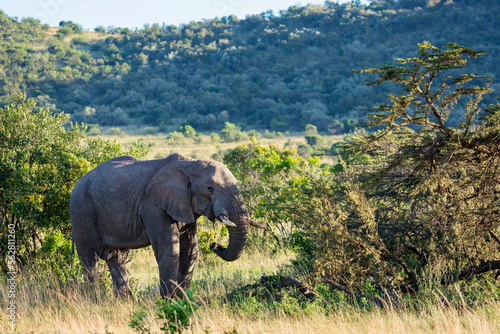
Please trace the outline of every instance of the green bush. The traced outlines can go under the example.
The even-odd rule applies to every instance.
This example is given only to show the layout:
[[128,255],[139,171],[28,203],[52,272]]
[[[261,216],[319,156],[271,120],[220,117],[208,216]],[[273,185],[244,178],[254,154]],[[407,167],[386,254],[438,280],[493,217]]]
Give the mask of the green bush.
[[155,127],[149,126],[143,128],[143,132],[146,134],[153,135],[157,133],[158,131],[159,130]]
[[[198,221],[201,224],[198,230],[198,245],[202,258],[201,260],[203,261],[205,257],[209,257],[213,255],[214,260],[216,258],[213,252],[209,248],[211,243],[216,242],[221,244],[225,244],[222,242],[228,235],[228,231],[226,227],[221,224],[217,224],[213,225],[206,218],[200,217]],[[207,227],[209,228],[202,228]]]
[[72,44],[75,45],[84,45],[88,44],[88,39],[83,35],[79,36],[78,36],[72,39]]
[[307,159],[313,155],[314,151],[314,149],[309,145],[299,145],[297,149],[298,154],[305,159]]
[[311,124],[307,124],[304,129],[304,133],[307,135],[316,135],[318,133],[317,128],[316,126]]
[[223,157],[223,161],[239,181],[239,185],[247,206],[253,217],[257,218],[261,218],[268,223],[273,232],[279,235],[286,240],[293,231],[293,227],[288,224],[289,216],[279,216],[280,211],[275,205],[274,200],[284,189],[288,187],[288,182],[298,175],[305,166],[305,161],[298,155],[296,150],[284,149],[273,145],[269,146],[265,146],[253,140],[251,144],[245,145],[241,145],[233,149],[227,150]]
[[[402,292],[417,292],[423,283],[433,280],[442,283],[464,280],[486,272],[485,277],[494,277],[492,270],[498,268],[500,224],[497,218],[500,205],[498,171],[500,164],[500,104],[480,108],[483,95],[491,91],[488,78],[462,73],[468,59],[481,57],[482,53],[453,44],[440,49],[426,42],[420,44],[417,57],[398,60],[398,64],[363,70],[377,77],[368,84],[377,86],[386,82],[401,86],[397,93],[389,95],[389,103],[378,106],[370,111],[368,125],[382,129],[373,133],[353,132],[346,142],[332,149],[340,152],[342,158],[337,165],[320,167],[317,158],[308,160],[308,164],[297,164],[284,175],[273,167],[284,162],[282,152],[274,147],[265,148],[260,145],[240,146],[227,152],[224,161],[240,181],[242,191],[254,216],[264,218],[272,229],[278,231],[281,222],[288,222],[288,233],[275,233],[299,252],[295,262],[316,276],[330,279],[348,286],[369,290],[366,284],[367,275],[371,275],[379,284],[388,285],[393,278]],[[453,114],[462,113],[462,122],[456,126],[450,120]],[[312,150],[311,146],[302,146],[304,150]],[[345,127],[351,126],[355,122],[346,122]]]
[[61,55],[65,53],[65,45],[62,43],[58,41],[55,41],[51,43],[48,48],[49,53],[56,55]]
[[201,144],[203,141],[203,136],[200,134],[196,134],[196,136],[194,138],[195,143],[197,144]]
[[72,255],[70,251],[72,246],[72,241],[66,237],[59,231],[49,232],[44,237],[39,257],[35,257],[30,260],[32,268],[36,267],[36,271],[46,273],[50,273],[58,277],[60,280],[65,281],[69,278],[76,277],[81,273],[81,269],[78,265],[78,257],[76,254]]
[[212,143],[215,144],[219,144],[221,139],[219,135],[216,133],[211,133],[211,134],[210,138]]
[[179,131],[187,138],[193,138],[196,136],[196,132],[194,128],[192,126],[188,125],[184,125],[179,128]]
[[122,131],[121,130],[119,127],[113,127],[108,130],[109,133],[116,136],[121,134]]
[[[62,280],[70,273],[69,269],[73,263],[69,255],[71,228],[68,208],[71,191],[76,182],[86,173],[100,163],[125,153],[119,144],[84,135],[86,128],[82,125],[68,124],[69,114],[52,114],[49,109],[37,107],[33,99],[26,99],[25,95],[20,94],[13,96],[11,104],[0,109],[0,187],[0,209],[3,218],[0,227],[4,232],[7,228],[7,221],[11,224],[16,236],[16,265],[30,271],[34,271],[39,275],[54,271]],[[0,270],[5,271],[11,267],[7,262],[7,233],[0,233]],[[129,153],[141,156],[145,151],[133,145]]]
[[158,318],[167,321],[162,324],[160,328],[163,331],[173,333],[180,333],[189,327],[191,322],[190,318],[196,311],[198,307],[190,290],[186,290],[184,299],[167,300],[161,299],[157,301],[158,311]]
[[248,140],[249,138],[247,134],[240,129],[242,128],[234,124],[227,122],[226,121],[224,129],[220,131],[220,137],[226,142],[233,142],[237,141]]
[[307,144],[311,146],[315,146],[319,144],[321,140],[322,139],[320,135],[314,134],[310,134],[312,135],[306,135],[305,137]]
[[[156,315],[156,319],[162,322],[160,329],[161,331],[171,333],[180,333],[189,328],[191,322],[191,318],[195,313],[198,307],[190,290],[184,291],[185,296],[181,299],[174,299],[166,300],[162,298],[156,302],[156,306],[155,311]],[[142,309],[132,313],[128,326],[141,333],[149,333],[149,328],[144,324],[144,320],[147,315],[146,311]]]
[[98,124],[87,124],[87,131],[89,135],[97,135],[101,134],[102,130],[102,127]]
[[271,132],[267,130],[265,130],[264,137],[264,138],[268,139],[272,139],[276,138],[276,132]]
[[259,139],[262,137],[260,133],[258,131],[254,130],[251,130],[247,132],[247,133],[249,137],[253,137],[258,140]]
[[167,137],[167,140],[173,142],[177,142],[181,141],[185,139],[185,136],[180,132],[174,131],[170,133],[169,133]]

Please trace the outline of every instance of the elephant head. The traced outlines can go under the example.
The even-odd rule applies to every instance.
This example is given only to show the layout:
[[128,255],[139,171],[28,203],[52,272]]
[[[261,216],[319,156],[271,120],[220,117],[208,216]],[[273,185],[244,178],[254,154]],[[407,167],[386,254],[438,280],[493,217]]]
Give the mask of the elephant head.
[[213,221],[218,220],[226,224],[229,232],[229,243],[227,248],[215,243],[210,244],[210,249],[223,259],[227,261],[232,261],[239,258],[246,244],[249,225],[256,225],[251,220],[238,187],[236,177],[221,163],[209,160],[189,160],[172,161],[157,172],[150,182],[146,189],[147,196],[155,205],[160,207],[175,220],[189,224],[194,223],[199,216],[204,215]]

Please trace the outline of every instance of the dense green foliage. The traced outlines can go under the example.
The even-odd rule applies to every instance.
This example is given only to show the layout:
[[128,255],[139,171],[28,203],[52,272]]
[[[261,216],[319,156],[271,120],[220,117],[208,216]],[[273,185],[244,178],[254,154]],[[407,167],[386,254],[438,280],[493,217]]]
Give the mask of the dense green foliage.
[[[500,30],[496,19],[500,14],[499,1],[445,0],[374,1],[368,6],[327,1],[322,5],[294,6],[278,13],[267,12],[240,20],[233,16],[194,22],[180,26],[154,24],[135,30],[124,28],[105,29],[99,26],[95,32],[83,32],[72,22],[64,22],[60,28],[51,28],[32,19],[15,20],[0,12],[0,95],[5,105],[12,94],[24,91],[41,105],[71,114],[73,121],[117,126],[142,123],[172,130],[187,123],[198,130],[221,130],[227,121],[241,126],[279,131],[303,129],[305,124],[315,124],[320,131],[349,132],[356,120],[365,115],[364,109],[381,102],[388,91],[360,85],[364,77],[349,71],[381,63],[391,63],[394,58],[406,57],[417,43],[427,40],[436,45],[454,42],[488,52],[482,61],[471,65],[474,72],[498,76]],[[451,120],[455,125],[462,120],[452,115]]]
[[[273,232],[298,250],[299,254],[295,264],[311,273],[313,277],[324,277],[351,286],[361,287],[369,276],[387,286],[394,280],[403,292],[417,291],[423,282],[448,282],[471,277],[500,268],[500,242],[499,237],[500,187],[499,172],[500,160],[500,104],[480,107],[483,95],[491,92],[489,78],[455,71],[465,67],[470,59],[481,57],[484,53],[452,44],[440,49],[427,42],[420,44],[417,56],[398,60],[398,65],[384,66],[363,70],[378,75],[370,84],[392,83],[400,86],[396,93],[388,95],[389,102],[370,110],[370,126],[383,127],[380,131],[351,138],[343,144],[342,159],[337,166],[321,166],[312,158],[307,164],[293,151],[254,144],[241,146],[226,153],[224,160],[241,182],[242,191],[254,216],[263,218]],[[461,114],[462,121],[454,127],[450,121],[454,114]]]
[[[391,290],[397,308],[405,304],[414,309],[434,291],[421,286],[470,279],[477,275],[500,270],[500,225],[498,219],[500,208],[500,103],[484,106],[483,99],[491,90],[491,78],[464,73],[471,60],[484,57],[487,53],[452,44],[439,48],[425,42],[420,44],[417,55],[398,59],[395,65],[385,65],[360,71],[371,75],[370,86],[390,84],[388,102],[369,110],[368,124],[379,131],[353,135],[340,147],[341,157],[337,165],[320,165],[317,156],[306,160],[293,149],[261,145],[253,137],[250,143],[225,152],[223,160],[240,182],[241,191],[254,218],[268,227],[266,231],[254,232],[249,244],[288,246],[296,250],[297,258],[292,261],[294,272],[307,275],[320,297],[313,302],[306,301],[294,290],[284,292],[275,298],[276,276],[270,276],[269,284],[255,286],[256,293],[244,288],[228,293],[225,300],[206,302],[233,307],[255,317],[264,311],[291,314],[299,314],[318,311],[335,312],[335,304],[345,299],[345,294],[331,291],[315,279],[327,278],[364,293],[357,301],[365,305]],[[69,114],[52,114],[20,93],[0,111],[0,215],[1,270],[7,271],[7,236],[13,224],[16,237],[16,263],[24,269],[36,264],[37,274],[53,273],[63,279],[73,274],[74,260],[69,257],[70,227],[67,207],[71,189],[81,176],[100,162],[124,153],[117,143],[84,136],[85,126],[68,124]],[[162,321],[164,331],[177,332],[189,327],[197,306],[192,303],[192,295],[187,293],[187,299],[158,302],[157,315]],[[443,295],[442,304],[466,306],[481,294],[497,298],[498,289],[492,288],[491,281],[473,282],[461,293]],[[220,136],[227,142],[248,134],[235,124],[226,122]],[[130,326],[139,331],[148,331],[144,326],[145,312],[140,310],[132,314]],[[321,141],[315,125],[309,124],[303,128],[311,146]],[[225,236],[227,231],[200,233],[200,241],[206,243]],[[196,130],[186,123],[173,136],[196,138]],[[127,153],[139,156],[144,155],[144,145],[140,141]],[[419,292],[416,298],[399,296]],[[208,251],[202,248],[203,257]]]
[[[188,329],[191,322],[191,318],[195,313],[198,308],[192,293],[190,290],[186,290],[184,298],[180,299],[169,300],[159,299],[156,303],[156,318],[163,323],[160,328],[161,332],[176,333],[181,333]],[[144,319],[147,314],[142,308],[132,313],[131,318],[129,322],[129,326],[140,333],[148,333],[150,332],[144,322]]]
[[[7,271],[7,244],[8,230],[14,230],[15,238],[15,263],[22,268],[27,268],[31,265],[36,265],[39,274],[48,268],[61,277],[70,276],[69,267],[74,261],[70,258],[71,228],[68,208],[70,195],[74,185],[84,174],[100,163],[125,153],[118,143],[85,136],[85,127],[81,125],[68,124],[69,114],[52,114],[49,109],[36,106],[32,99],[28,99],[23,95],[14,95],[12,103],[0,110],[0,212],[1,216],[0,227],[0,270]],[[145,153],[142,147],[136,145],[128,152],[140,157]]]
[[[422,271],[427,264],[442,267],[464,280],[478,273],[483,265],[486,272],[496,267],[493,263],[499,256],[500,242],[496,236],[500,231],[498,216],[500,205],[499,191],[500,115],[500,104],[480,107],[484,94],[490,93],[490,78],[456,72],[464,68],[470,59],[481,57],[484,53],[452,44],[440,49],[428,43],[421,43],[417,57],[398,60],[398,66],[384,66],[364,70],[379,77],[370,84],[381,84],[389,82],[402,86],[402,93],[389,95],[390,103],[380,105],[370,112],[371,125],[384,127],[381,131],[350,142],[347,146],[354,157],[369,156],[371,166],[360,166],[362,183],[368,197],[374,200],[379,234],[384,236],[385,243],[394,253],[405,257],[409,268],[412,256],[420,258],[413,266],[417,272]],[[454,114],[461,114],[461,122],[455,126],[450,120]]]

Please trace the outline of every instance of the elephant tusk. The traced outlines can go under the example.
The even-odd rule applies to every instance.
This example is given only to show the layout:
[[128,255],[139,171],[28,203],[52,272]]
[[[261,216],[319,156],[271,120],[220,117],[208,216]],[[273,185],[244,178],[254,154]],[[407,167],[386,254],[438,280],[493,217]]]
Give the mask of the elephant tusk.
[[221,216],[223,215],[220,216],[217,218],[227,226],[233,227],[237,227],[237,225],[232,222],[225,216]]
[[252,220],[250,220],[250,225],[256,227],[256,228],[267,229],[266,227],[261,224],[256,222]]

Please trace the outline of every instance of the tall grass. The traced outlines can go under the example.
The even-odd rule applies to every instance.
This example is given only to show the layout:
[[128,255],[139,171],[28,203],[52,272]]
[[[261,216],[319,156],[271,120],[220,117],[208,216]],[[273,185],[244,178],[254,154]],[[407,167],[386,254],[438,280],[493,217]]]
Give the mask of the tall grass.
[[[196,269],[192,287],[197,302],[200,306],[187,333],[500,333],[500,304],[497,300],[499,293],[497,287],[480,285],[475,288],[451,286],[449,290],[426,289],[416,298],[405,300],[400,308],[390,307],[384,310],[350,302],[340,294],[336,304],[323,300],[320,290],[316,302],[302,305],[293,300],[285,299],[281,302],[263,302],[255,298],[247,298],[240,302],[228,299],[227,295],[239,287],[257,282],[264,272],[269,275],[282,270],[293,254],[285,251],[275,253],[253,246],[238,261],[226,263],[211,254],[205,255],[201,258]],[[108,274],[101,265],[101,283],[90,286],[82,280],[62,283],[53,278],[26,279],[19,277],[16,298],[18,317],[15,330],[19,333],[134,333],[128,325],[133,311],[140,309],[146,312],[144,323],[151,333],[160,333],[160,323],[155,320],[156,314],[155,301],[159,299],[157,267],[151,249],[135,251],[132,261],[127,265],[134,295],[133,299],[116,299],[113,295]],[[0,333],[10,333],[10,327],[7,323],[7,286],[4,278],[0,286]],[[453,301],[451,306],[444,305],[441,301],[444,293]],[[472,300],[478,301],[472,306]]]

